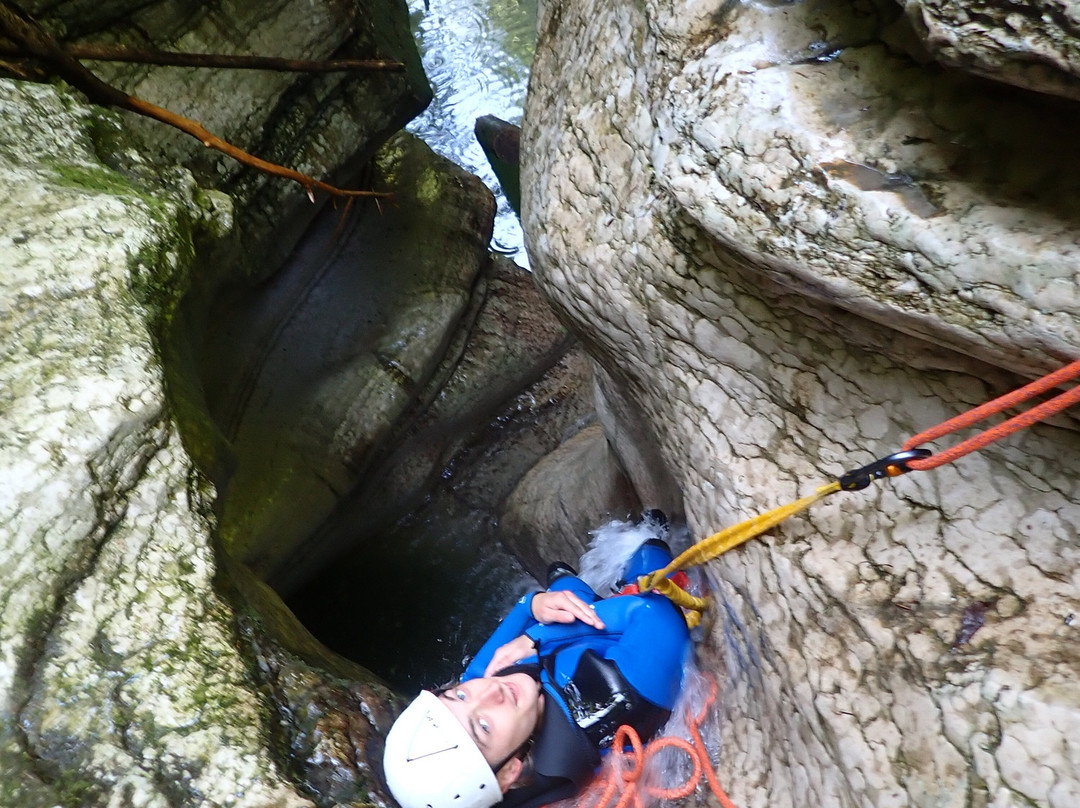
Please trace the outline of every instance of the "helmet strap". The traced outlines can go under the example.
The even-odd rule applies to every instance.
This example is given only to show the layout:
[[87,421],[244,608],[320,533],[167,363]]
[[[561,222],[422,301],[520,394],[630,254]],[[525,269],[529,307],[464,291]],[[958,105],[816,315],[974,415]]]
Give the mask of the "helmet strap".
[[496,765],[492,766],[493,772],[497,775],[500,770],[508,763],[515,758],[519,758],[523,759],[527,754],[531,748],[534,739],[530,736],[526,741]]

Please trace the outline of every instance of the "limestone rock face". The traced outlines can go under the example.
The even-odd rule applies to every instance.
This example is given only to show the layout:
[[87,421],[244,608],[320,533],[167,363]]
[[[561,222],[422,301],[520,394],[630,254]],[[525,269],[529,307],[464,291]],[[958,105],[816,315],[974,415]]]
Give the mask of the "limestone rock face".
[[410,135],[393,138],[376,158],[375,177],[397,189],[393,203],[381,209],[369,203],[346,213],[327,208],[271,282],[221,296],[207,316],[208,328],[201,344],[201,378],[210,412],[227,442],[234,469],[220,480],[220,536],[227,549],[287,596],[342,554],[356,555],[359,569],[372,566],[370,540],[384,535],[425,500],[439,480],[453,478],[458,498],[494,518],[514,483],[591,411],[591,385],[587,365],[568,356],[573,343],[534,289],[529,273],[487,252],[494,212],[493,197],[480,181],[440,157]]
[[1067,1],[1032,3],[1021,8],[1009,3],[922,2],[915,0],[903,4],[926,50],[943,63],[1028,89],[1064,96],[1075,100],[1080,99],[1080,49],[1076,34],[1080,28],[1080,15],[1075,4]]
[[[523,215],[531,262],[540,284],[598,365],[605,430],[638,489],[680,490],[691,533],[701,536],[797,497],[849,469],[898,450],[906,438],[1080,355],[1077,220],[1080,166],[1072,152],[1078,110],[915,61],[896,43],[915,40],[894,9],[868,5],[595,2],[544,4],[523,134]],[[719,770],[737,805],[946,806],[1071,805],[1080,800],[1080,762],[1072,740],[1080,727],[1076,606],[1080,596],[1080,433],[1068,415],[945,467],[835,496],[709,567],[719,606],[711,638],[724,652],[724,742]]]
[[0,244],[3,428],[0,437],[3,543],[0,552],[3,654],[0,669],[0,803],[19,806],[94,805],[121,798],[129,805],[311,806],[284,778],[267,751],[270,728],[247,667],[234,645],[231,610],[211,586],[216,567],[206,522],[190,504],[200,496],[162,395],[162,374],[148,330],[187,288],[193,238],[231,228],[231,207],[223,197],[205,194],[189,180],[165,189],[133,180],[100,165],[89,135],[99,114],[49,86],[0,82],[2,203]]

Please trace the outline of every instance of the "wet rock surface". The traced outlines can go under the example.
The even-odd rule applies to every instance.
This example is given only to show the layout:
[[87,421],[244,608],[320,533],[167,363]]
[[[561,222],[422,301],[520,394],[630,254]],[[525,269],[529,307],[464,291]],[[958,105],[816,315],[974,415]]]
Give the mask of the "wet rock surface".
[[218,584],[234,610],[237,644],[252,662],[252,679],[267,701],[270,732],[266,743],[280,754],[284,771],[292,782],[317,805],[334,805],[364,802],[384,803],[379,782],[382,739],[400,708],[400,699],[382,682],[365,669],[333,653],[317,642],[274,592],[244,567],[224,558],[224,570]]
[[512,537],[517,556],[542,584],[546,579],[546,569],[551,562],[562,559],[573,565],[582,554],[585,540],[590,531],[610,520],[636,516],[641,507],[638,497],[614,455],[599,423],[584,428],[537,463],[519,483],[506,502],[501,521],[503,531]]
[[[0,170],[7,190],[0,206],[3,356],[0,520],[8,537],[1,550],[0,801],[3,805],[268,806],[387,804],[379,783],[380,740],[398,703],[383,681],[323,647],[243,561],[288,589],[287,561],[306,557],[300,544],[265,540],[284,521],[302,522],[321,548],[344,536],[345,516],[372,517],[371,534],[425,500],[451,502],[461,525],[491,527],[518,477],[592,417],[588,366],[521,270],[487,253],[492,205],[489,192],[406,136],[392,140],[360,179],[356,170],[424,99],[408,52],[406,72],[361,87],[365,80],[229,77],[133,67],[95,66],[110,81],[192,117],[251,151],[337,182],[381,182],[396,191],[393,202],[324,209],[288,183],[250,174],[165,127],[87,106],[76,92],[41,84],[0,80]],[[136,44],[319,57],[376,47],[370,56],[398,56],[400,11],[334,3],[170,8],[167,4],[32,5],[64,37],[135,39]],[[308,276],[275,276],[281,258],[313,248],[298,238],[312,220],[318,255]],[[262,321],[255,290],[278,284],[293,298],[277,322]],[[310,361],[281,361],[297,333]],[[312,489],[294,485],[296,467],[316,471]],[[350,281],[328,289],[316,281],[335,271]],[[341,260],[346,245],[370,262]],[[481,541],[473,548],[488,562],[492,549]],[[339,622],[348,629],[356,592]]]
[[[534,272],[601,369],[611,438],[639,490],[650,484],[643,471],[661,462],[682,492],[690,530],[699,537],[804,494],[848,469],[897,450],[907,438],[1077,356],[1076,237],[1077,166],[1069,151],[1077,110],[914,61],[895,45],[896,10],[865,4],[545,5],[523,134],[523,217]],[[1077,422],[1067,416],[940,469],[905,476],[856,494],[838,494],[759,541],[709,565],[720,612],[711,637],[725,654],[722,779],[738,805],[1005,805],[1067,806],[1080,799],[1080,766],[1070,742],[1080,724],[1075,605],[1080,589]]]
[[1066,97],[1075,100],[1080,99],[1080,49],[1077,38],[1079,17],[1074,6],[1066,2],[1041,2],[1019,7],[1009,3],[916,2],[903,3],[905,10],[928,53],[941,62],[1027,89]]
[[[369,422],[371,433],[388,447],[366,468],[355,470],[353,486],[309,540],[298,545],[288,570],[305,572],[288,591],[288,602],[319,637],[340,652],[365,662],[405,693],[442,684],[461,672],[462,660],[474,653],[506,609],[544,568],[522,567],[519,559],[535,552],[525,526],[502,520],[501,512],[517,481],[593,418],[592,389],[588,363],[538,296],[529,275],[507,260],[495,257],[473,288],[472,312],[435,375],[439,385],[426,399],[427,408],[409,410],[380,434],[381,424]],[[304,559],[322,552],[322,568]],[[357,591],[363,592],[363,609],[357,614]]]
[[2,213],[4,426],[0,440],[3,472],[3,659],[0,668],[0,802],[20,806],[93,805],[123,798],[129,805],[310,805],[283,776],[268,749],[268,722],[246,662],[233,643],[232,611],[211,586],[216,568],[208,524],[197,507],[203,495],[168,413],[150,329],[187,288],[194,237],[228,231],[230,206],[221,197],[214,201],[181,174],[171,186],[127,177],[100,165],[90,137],[100,114],[52,87],[0,81],[5,121],[0,130],[5,194]]
[[[308,539],[366,474],[373,474],[448,382],[483,297],[483,280],[491,261],[487,248],[495,206],[483,184],[403,134],[380,151],[375,171],[381,182],[399,190],[384,210],[369,201],[346,210],[328,208],[272,280],[256,288],[245,287],[219,297],[207,318],[209,325],[203,340],[201,376],[209,408],[236,458],[234,474],[222,483],[221,535],[229,550],[285,590],[326,558]],[[405,501],[416,496],[428,471],[414,481],[398,479],[391,499]],[[379,522],[392,523],[401,513],[375,514],[384,502],[376,497],[362,520],[374,530]]]
[[[1075,355],[1077,333],[1075,109],[946,72],[923,59],[896,9],[871,5],[547,6],[525,138],[524,208],[538,277],[596,365],[590,369],[521,274],[486,255],[483,192],[403,138],[388,145],[369,173],[356,172],[426,96],[402,31],[379,33],[387,14],[345,3],[178,6],[163,3],[31,4],[68,37],[143,37],[157,45],[325,56],[340,50],[403,58],[409,70],[361,88],[355,79],[178,75],[162,68],[100,67],[111,81],[180,110],[260,154],[337,181],[404,183],[399,201],[468,221],[448,284],[420,279],[407,293],[429,304],[363,335],[371,283],[272,327],[235,330],[212,304],[225,289],[235,302],[274,274],[312,219],[335,250],[359,231],[407,218],[369,204],[323,213],[293,187],[243,171],[184,136],[84,106],[76,95],[47,86],[0,81],[3,294],[2,577],[0,684],[0,803],[16,805],[295,806],[384,801],[371,763],[395,702],[385,685],[321,647],[250,570],[219,550],[226,545],[286,591],[305,541],[275,534],[300,515],[328,560],[355,522],[389,523],[425,497],[415,530],[378,537],[403,549],[452,511],[482,559],[500,512],[530,570],[578,546],[566,540],[534,548],[537,521],[568,536],[604,510],[639,501],[685,514],[699,535],[793,498],[818,481],[896,449],[906,437]],[[1076,420],[1066,416],[957,464],[837,497],[709,568],[722,607],[711,637],[725,657],[725,743],[720,765],[737,803],[870,805],[1071,805],[1080,800],[1076,634],[1078,498]],[[331,303],[340,304],[318,349],[339,374],[273,369],[289,328],[311,339]],[[283,455],[244,435],[245,416],[284,391],[255,432],[295,442]],[[260,361],[210,366],[211,351],[247,341]],[[1039,83],[1024,69],[1010,82],[1068,95],[1066,78]],[[436,230],[421,216],[397,240],[411,248]],[[295,371],[287,391],[262,382],[267,369]],[[310,486],[259,488],[303,468]],[[585,385],[595,377],[600,436]],[[300,282],[294,313],[314,300]]]

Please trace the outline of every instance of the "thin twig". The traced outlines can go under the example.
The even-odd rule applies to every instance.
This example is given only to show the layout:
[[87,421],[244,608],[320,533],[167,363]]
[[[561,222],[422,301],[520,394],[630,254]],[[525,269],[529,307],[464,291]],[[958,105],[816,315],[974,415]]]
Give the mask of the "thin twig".
[[104,82],[65,51],[52,36],[14,4],[5,0],[0,0],[0,33],[23,47],[31,56],[44,60],[59,77],[85,94],[91,103],[124,109],[168,124],[200,140],[204,146],[221,152],[244,164],[269,174],[295,181],[305,189],[313,202],[315,189],[340,197],[391,197],[392,193],[341,189],[289,168],[255,157],[207,131],[201,124],[124,92]]
[[0,59],[0,73],[6,73],[11,76],[26,80],[30,79],[33,74],[25,65],[19,63]]
[[[237,54],[184,53],[158,50],[133,48],[128,46],[79,43],[59,43],[59,47],[71,58],[95,61],[135,63],[181,67],[243,69],[302,72],[377,71],[402,72],[405,68],[404,63],[392,60],[366,60],[354,59],[332,60],[304,60]],[[0,42],[0,56],[12,58],[24,58],[35,55],[16,44]]]
[[393,195],[387,192],[341,189],[289,168],[264,160],[244,151],[209,132],[198,123],[168,110],[133,96],[126,96],[123,108],[168,124],[200,140],[204,146],[221,152],[244,164],[270,174],[295,181],[305,188],[311,201],[314,202],[314,190],[319,190],[340,197],[388,197]]

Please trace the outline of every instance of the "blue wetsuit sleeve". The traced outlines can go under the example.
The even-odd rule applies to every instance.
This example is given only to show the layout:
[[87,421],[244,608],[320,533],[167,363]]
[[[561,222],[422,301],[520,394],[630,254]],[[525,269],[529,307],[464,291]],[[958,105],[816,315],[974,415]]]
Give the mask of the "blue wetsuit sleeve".
[[[462,681],[482,677],[495,652],[503,645],[526,633],[528,628],[539,624],[532,615],[533,598],[539,593],[533,592],[520,599],[477,653],[463,674]],[[589,604],[598,600],[596,593],[580,578],[568,575],[560,578],[552,584],[548,591],[569,590]]]
[[514,606],[482,646],[463,673],[461,681],[483,677],[485,670],[498,648],[524,634],[529,627],[538,625],[531,612],[532,599],[536,593],[530,593],[519,599]]
[[[661,707],[671,710],[678,693],[684,664],[691,646],[688,629],[680,612],[659,595],[611,597],[595,604],[597,613],[605,623],[605,629],[595,629],[583,623],[542,625],[534,624],[524,632],[538,644],[540,656],[559,655],[564,648],[575,660],[577,655],[570,648],[580,651],[584,647],[594,647],[601,656],[616,662],[621,672],[643,696]],[[564,670],[566,675],[572,675],[573,667]]]
[[569,589],[593,606],[605,624],[605,629],[597,629],[583,622],[542,624],[535,621],[524,633],[536,642],[546,647],[541,649],[541,654],[550,653],[561,647],[585,638],[600,638],[607,637],[615,639],[622,634],[628,624],[628,609],[618,607],[631,605],[630,601],[620,602],[619,598],[609,599],[601,599],[578,578],[568,578],[557,580],[556,585],[566,584],[558,588]]
[[536,642],[545,650],[551,651],[560,646],[565,645],[586,637],[600,637],[620,634],[620,630],[613,628],[605,619],[606,629],[597,629],[579,621],[569,624],[546,624],[535,623],[524,632],[528,636]]

